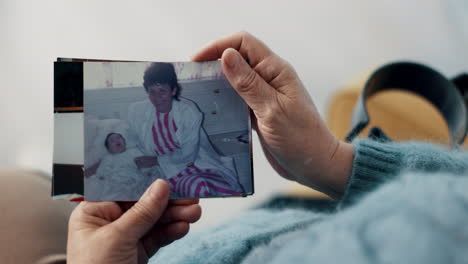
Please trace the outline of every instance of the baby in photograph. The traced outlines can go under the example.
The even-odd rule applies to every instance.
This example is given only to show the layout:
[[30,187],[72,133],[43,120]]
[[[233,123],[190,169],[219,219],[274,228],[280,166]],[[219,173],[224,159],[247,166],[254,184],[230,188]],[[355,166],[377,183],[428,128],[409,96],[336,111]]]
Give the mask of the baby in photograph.
[[102,160],[96,172],[96,176],[102,183],[102,189],[96,200],[138,200],[150,184],[155,180],[162,177],[162,174],[157,166],[145,169],[139,169],[135,163],[134,159],[144,155],[137,147],[127,148],[126,141],[122,134],[116,133],[109,133],[105,140],[105,146],[109,153]]

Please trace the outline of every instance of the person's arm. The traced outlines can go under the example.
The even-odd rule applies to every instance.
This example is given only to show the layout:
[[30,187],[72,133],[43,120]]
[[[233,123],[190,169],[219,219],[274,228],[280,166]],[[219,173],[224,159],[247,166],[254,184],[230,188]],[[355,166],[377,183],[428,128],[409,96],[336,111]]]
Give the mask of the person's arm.
[[434,173],[440,171],[457,174],[468,172],[468,152],[464,151],[449,149],[445,147],[433,144],[422,142],[405,142],[401,143],[395,142],[380,142],[373,140],[358,139],[353,142],[354,148],[354,159],[352,165],[352,173],[346,186],[345,194],[342,200],[342,205],[348,205],[354,203],[366,194],[371,192],[383,184],[397,177],[403,171],[410,171]]
[[198,153],[200,141],[201,126],[203,117],[199,111],[195,109],[195,106],[191,107],[186,106],[181,115],[183,120],[178,121],[179,125],[176,133],[178,140],[179,148],[175,148],[173,152],[156,157],[148,156],[137,157],[135,160],[136,165],[140,168],[149,168],[160,164],[186,164],[188,165],[196,160]]
[[81,202],[74,210],[69,221],[69,230],[67,248],[67,263],[75,264],[82,263],[120,264],[127,263],[147,263],[149,258],[155,254],[158,249],[184,236],[188,232],[190,223],[194,223],[200,218],[201,210],[197,200],[183,200],[169,201],[169,185],[162,180],[156,180],[136,203],[94,202]]
[[92,176],[95,175],[100,165],[101,161],[100,159],[99,161],[84,170],[84,175],[87,179],[88,178]]
[[[127,120],[129,124],[129,129],[131,134],[136,136],[140,145],[142,141],[138,130],[141,125],[138,121],[144,113],[144,106],[141,102],[137,102],[129,105],[128,110]],[[158,160],[156,156],[148,156],[142,155],[134,158],[134,162],[136,166],[140,169],[146,168],[150,168],[159,165]]]
[[174,152],[159,157],[160,163],[181,163],[188,164],[195,161],[196,157],[197,157],[199,148],[202,119],[202,113],[195,109],[187,108],[182,115],[184,119],[177,123],[181,124],[180,125],[176,134],[178,138],[180,148],[175,149]]
[[221,58],[223,71],[227,79],[253,111],[253,126],[256,130],[266,157],[275,170],[282,176],[319,190],[335,197],[340,197],[344,192],[347,181],[351,172],[353,156],[353,148],[351,144],[340,142],[329,130],[317,111],[311,98],[292,66],[270,50],[266,45],[248,33],[240,32],[212,42],[191,58],[196,61],[202,61],[215,60]]
[[139,169],[150,168],[155,166],[159,166],[158,158],[155,156],[141,156],[134,158],[134,162]]
[[[396,168],[436,170],[442,168],[458,171],[464,166],[445,159],[447,152],[443,149],[440,155],[433,156],[427,145],[423,146],[413,144],[408,146],[387,144],[374,146],[372,141],[353,144],[340,141],[333,135],[319,115],[310,96],[292,66],[270,50],[265,44],[246,32],[240,32],[213,42],[193,56],[192,60],[199,61],[221,59],[224,74],[230,83],[253,111],[253,126],[257,133],[266,157],[275,170],[283,177],[296,181],[338,198],[342,197],[344,193],[349,194],[369,191],[374,189],[374,183],[394,176]],[[396,157],[399,162],[394,164]]]

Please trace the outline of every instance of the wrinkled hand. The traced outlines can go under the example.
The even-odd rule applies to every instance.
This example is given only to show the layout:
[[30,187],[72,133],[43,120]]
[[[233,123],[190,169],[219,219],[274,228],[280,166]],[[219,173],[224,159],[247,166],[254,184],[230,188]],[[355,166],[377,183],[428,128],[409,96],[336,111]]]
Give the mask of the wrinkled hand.
[[223,71],[230,83],[253,111],[253,124],[258,134],[266,157],[277,172],[284,177],[318,189],[333,196],[340,196],[351,172],[352,156],[352,146],[339,140],[333,136],[320,117],[310,96],[293,68],[284,60],[274,53],[264,44],[248,33],[240,32],[218,40],[208,45],[191,58],[195,61],[215,60],[221,58]]
[[119,204],[114,202],[82,202],[74,211],[70,217],[67,254],[67,263],[75,264],[88,263],[98,263],[102,264],[113,263],[147,263],[148,259],[160,248],[184,236],[189,231],[189,224],[198,220],[202,212],[197,200],[177,200],[168,202],[169,194],[169,185],[162,180],[158,180],[151,185],[138,202],[131,202]]
[[134,161],[139,169],[146,168],[150,168],[154,166],[159,165],[157,157],[151,156],[141,156],[134,159]]

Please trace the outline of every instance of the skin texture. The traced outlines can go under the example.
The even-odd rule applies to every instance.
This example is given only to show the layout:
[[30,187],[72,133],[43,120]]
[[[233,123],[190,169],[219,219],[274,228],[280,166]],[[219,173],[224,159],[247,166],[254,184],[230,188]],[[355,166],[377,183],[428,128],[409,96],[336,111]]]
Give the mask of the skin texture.
[[70,218],[67,253],[67,263],[147,263],[148,259],[160,248],[184,236],[189,230],[189,224],[195,222],[200,218],[201,210],[197,200],[178,200],[169,202],[169,187],[167,183],[161,180],[157,180],[151,185],[138,202],[128,202],[119,204],[115,202],[82,202],[73,212]]
[[320,117],[310,96],[292,66],[273,52],[263,43],[248,33],[240,32],[220,39],[209,44],[191,58],[195,61],[204,61],[221,59],[224,73],[230,83],[253,111],[253,125],[260,139],[263,150],[272,167],[283,177],[317,189],[334,197],[341,196],[348,178],[351,173],[353,154],[352,145],[340,141],[334,137]]

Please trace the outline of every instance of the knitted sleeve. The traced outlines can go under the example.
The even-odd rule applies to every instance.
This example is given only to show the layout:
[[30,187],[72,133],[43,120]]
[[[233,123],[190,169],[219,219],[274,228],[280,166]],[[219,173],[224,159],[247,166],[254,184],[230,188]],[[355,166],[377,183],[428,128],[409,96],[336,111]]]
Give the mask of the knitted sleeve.
[[374,190],[379,186],[386,182],[395,178],[403,171],[413,171],[433,173],[442,171],[454,174],[459,174],[468,171],[468,152],[461,150],[453,150],[437,145],[420,142],[407,142],[403,143],[389,142],[381,142],[373,140],[368,140],[358,139],[353,142],[354,146],[354,157],[352,174],[347,184],[344,196],[341,202],[342,207],[352,204],[366,194]]

